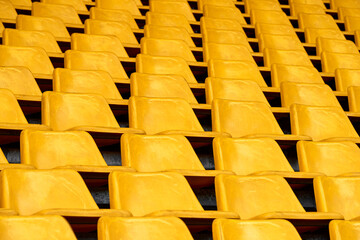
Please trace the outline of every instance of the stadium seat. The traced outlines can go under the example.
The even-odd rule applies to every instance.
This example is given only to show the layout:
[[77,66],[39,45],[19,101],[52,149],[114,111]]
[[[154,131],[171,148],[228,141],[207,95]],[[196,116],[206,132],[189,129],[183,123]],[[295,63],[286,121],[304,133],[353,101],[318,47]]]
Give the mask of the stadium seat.
[[67,5],[52,4],[48,4],[41,2],[34,2],[32,6],[32,16],[43,17],[58,18],[62,20],[66,26],[75,26],[77,25],[82,26],[82,23],[78,14],[74,8],[73,6]]
[[203,50],[204,62],[207,62],[212,59],[224,60],[243,61],[254,62],[255,64],[255,61],[251,54],[246,45],[227,44],[219,43],[207,43],[203,46]]
[[188,46],[191,47],[196,47],[188,31],[183,27],[179,27],[161,26],[150,24],[149,25],[145,25],[144,30],[144,36],[145,38],[164,39],[180,40],[185,41]]
[[272,24],[276,24],[287,25],[292,26],[288,18],[285,13],[281,11],[262,10],[253,9],[250,13],[251,20],[251,24],[262,23]]
[[15,66],[26,67],[31,71],[33,75],[39,75],[49,77],[52,73],[54,68],[47,54],[43,48],[37,47],[22,47],[6,46],[2,45],[0,48],[0,66],[7,67],[11,67]]
[[359,70],[353,69],[345,69],[339,68],[335,70],[335,78],[336,90],[339,91],[347,91],[347,88],[351,86],[360,86],[360,68]]
[[360,112],[360,87],[358,86],[350,86],[352,87],[348,87],[347,91],[348,95],[349,109],[350,112]]
[[323,1],[321,0],[290,0],[289,3],[304,4],[318,5],[322,7],[324,9],[326,9],[326,7]]
[[322,6],[314,4],[307,4],[294,3],[290,4],[290,10],[291,16],[298,17],[296,16],[300,13],[319,14],[326,14],[325,11],[325,10]]
[[77,239],[70,225],[65,219],[60,216],[53,215],[51,216],[4,216],[0,215],[0,239],[16,240],[19,239],[37,239],[41,240],[52,239],[76,240]]
[[130,82],[131,96],[149,97],[153,97],[160,98],[158,97],[166,98],[170,98],[174,97],[178,98],[182,98],[191,104],[198,104],[197,100],[191,90],[189,85],[183,77],[179,75],[164,75],[152,74],[136,73],[131,74]]
[[344,219],[339,213],[332,213],[328,212],[324,213],[318,209],[319,212],[306,212],[289,185],[283,177],[274,175],[260,176],[246,176],[226,175],[220,174],[215,177],[215,182],[217,205],[219,211],[232,211],[238,213],[241,219],[278,219],[299,220],[310,221],[319,220]]
[[178,14],[171,14],[161,13],[147,12],[146,15],[146,24],[149,25],[149,24],[159,26],[180,27],[182,27],[186,29],[190,34],[193,33],[193,30],[185,16]]
[[299,21],[298,20],[299,26],[299,28],[317,28],[332,29],[339,30],[339,28],[336,23],[332,16],[325,14],[313,14],[303,13],[299,13],[298,15]]
[[267,0],[259,0],[255,1],[251,0],[244,0],[245,6],[245,13],[249,13],[248,14],[252,11],[250,10],[261,10],[278,11],[282,11],[282,10],[279,3],[277,1]]
[[316,68],[307,66],[301,66],[281,64],[272,64],[271,67],[271,75],[272,87],[280,87],[281,83],[284,82],[288,82],[309,83],[315,83],[324,84],[324,82]]
[[185,60],[179,57],[171,57],[153,56],[142,54],[138,54],[136,58],[136,72],[150,74],[173,75],[179,75],[184,77],[187,82],[193,84],[198,83],[194,76],[190,68]]
[[49,32],[55,36],[55,38],[61,39],[66,39],[66,40],[70,39],[70,35],[67,29],[64,24],[60,19],[54,18],[38,17],[23,15],[19,15],[16,19],[16,28],[22,30],[42,31],[46,31]]
[[6,0],[0,0],[0,6],[1,4],[0,13],[0,19],[3,21],[12,21],[16,19],[17,15],[17,13],[14,7],[11,2],[12,1]]
[[299,104],[315,106],[328,106],[341,107],[341,106],[334,94],[332,90],[328,85],[321,83],[301,83],[287,82],[283,82],[280,87],[281,97],[281,103],[283,107],[289,108],[293,104]]
[[354,7],[354,4],[356,4],[356,1],[350,0],[330,0],[330,7],[331,9],[336,10],[341,7]]
[[293,104],[290,108],[290,112],[291,128],[292,134],[298,134],[302,135],[309,136],[315,141],[327,140],[336,141],[341,141],[346,140],[358,142],[360,140],[358,135],[347,116],[341,107],[336,107],[310,106],[305,105]]
[[262,34],[282,35],[286,35],[297,36],[295,31],[293,27],[289,25],[276,24],[260,23],[256,23],[255,26],[255,33],[256,37],[259,37],[261,33]]
[[291,65],[304,66],[313,67],[313,65],[309,58],[309,57],[306,52],[297,50],[281,50],[269,48],[265,48],[263,52],[264,52],[264,65],[267,67],[271,67],[272,64],[286,64]]
[[54,56],[62,55],[62,52],[55,38],[51,33],[43,31],[34,31],[11,29],[9,28],[4,30],[3,35],[3,39],[2,41],[3,45],[11,46],[26,47],[40,47],[44,49],[50,56]]
[[187,1],[156,1],[152,0],[150,1],[149,2],[149,7],[151,12],[155,12],[173,14],[180,14],[186,17],[188,21],[196,21],[196,20]]
[[337,53],[323,51],[321,55],[321,60],[322,70],[323,72],[334,73],[337,68],[354,69],[359,69],[360,71],[360,54]]
[[356,17],[360,17],[360,8],[355,8],[351,7],[353,8],[340,7],[339,9],[338,7],[338,17],[340,20],[344,20],[346,16]]
[[85,4],[83,0],[42,0],[41,2],[52,4],[69,5],[71,5],[77,11],[87,12],[88,11]]
[[27,7],[31,7],[32,3],[32,1],[30,0],[10,0],[10,1],[15,8]]
[[133,15],[141,16],[141,14],[137,5],[135,1],[133,0],[97,0],[96,3],[96,7],[105,9],[118,10],[125,10],[129,11]]
[[360,172],[360,150],[356,143],[348,141],[344,141],[328,142],[324,141],[320,142],[304,141],[299,141],[297,144],[297,151],[299,166],[301,172],[315,172],[322,173],[328,176],[334,176],[353,173]]
[[128,11],[124,9],[122,10],[116,10],[104,9],[96,7],[92,7],[90,10],[90,19],[100,20],[105,21],[113,21],[126,22],[130,25],[132,29],[139,29],[139,28],[132,14]]
[[228,7],[212,5],[204,5],[203,8],[203,15],[204,17],[226,19],[230,19],[238,21],[241,24],[247,24],[240,10],[235,7]]
[[267,87],[267,86],[257,66],[254,62],[242,61],[227,61],[223,60],[211,59],[208,63],[208,73],[209,77],[222,78],[234,79],[238,79],[243,80],[241,79],[249,80],[253,81],[257,83],[262,87]]
[[80,51],[105,52],[109,52],[114,54],[120,58],[129,58],[129,57],[124,47],[121,42],[117,37],[109,35],[84,34],[77,33],[73,33],[71,37],[71,49]]
[[346,40],[345,36],[343,34],[339,29],[319,28],[305,28],[305,39],[306,43],[311,43],[315,44],[318,37],[328,38],[342,40]]
[[235,7],[235,5],[233,1],[229,0],[199,0],[197,3],[198,9],[202,11],[204,6],[205,5],[209,5],[225,7]]
[[56,131],[73,130],[93,132],[97,132],[121,134],[125,132],[144,133],[141,130],[124,128],[120,128],[105,98],[99,95],[89,94],[76,94],[70,93],[48,92],[43,93],[42,106],[42,122]]
[[285,220],[281,220],[277,219],[273,220],[252,220],[248,221],[246,220],[224,219],[216,219],[213,223],[213,240],[229,240],[234,239],[234,235],[238,240],[255,239],[282,240],[292,239],[295,240],[301,240],[301,238],[293,225],[289,222]]
[[318,37],[316,43],[316,51],[318,56],[321,56],[322,51],[337,53],[359,54],[359,50],[353,42],[349,40],[345,40],[331,39],[326,38]]
[[128,81],[128,77],[118,58],[115,54],[108,52],[95,52],[83,51],[67,50],[64,57],[65,67],[66,68],[74,70],[100,70],[108,72],[112,78],[119,80],[124,80]]
[[258,36],[257,35],[259,42],[259,52],[263,52],[265,48],[275,49],[280,50],[297,50],[305,52],[305,50],[301,42],[297,36],[289,35],[283,35],[263,34],[263,33]]
[[357,30],[360,30],[360,16],[356,17],[350,16],[346,16],[344,19],[345,26],[345,30],[349,32],[353,32],[352,33]]
[[85,33],[88,34],[109,35],[113,35],[117,37],[120,41],[122,44],[126,44],[130,46],[134,46],[138,47],[138,42],[130,26],[127,22],[123,22],[117,21],[118,22],[110,21],[106,21],[90,19],[85,20]]
[[[184,176],[179,173],[173,172],[151,173],[128,173],[115,171],[109,174],[109,183],[110,205],[111,209],[125,209],[129,211],[136,217],[143,216],[155,217],[170,216],[174,216],[182,218],[193,219],[206,218],[204,219],[225,218],[236,218],[239,216],[233,212],[213,211],[205,211],[199,202]],[[127,189],[133,189],[129,192]]]
[[101,240],[129,239],[138,240],[145,240],[143,239],[151,240],[174,239],[193,240],[192,236],[185,224],[179,219],[175,217],[162,217],[152,218],[148,217],[138,218],[107,217],[100,217],[98,224],[98,239]]
[[360,191],[359,187],[360,178],[351,176],[349,177],[335,177],[319,176],[314,179],[314,190],[317,210],[323,212],[335,212],[339,213],[343,215],[345,220],[354,220],[358,219],[360,214],[359,201]]
[[359,232],[359,221],[352,221],[336,220],[332,220],[329,225],[329,229],[330,239],[335,240],[356,239],[360,237]]
[[270,106],[260,87],[256,82],[248,80],[240,80],[221,78],[208,77],[205,82],[206,103],[211,104],[214,99],[223,99],[243,101],[253,101],[266,103],[269,107]]
[[115,211],[106,209],[99,209],[79,173],[74,170],[68,169],[34,170],[28,169],[4,169],[0,175],[2,185],[1,190],[1,206],[5,208],[16,210],[22,216],[37,214],[43,215],[58,215],[76,217],[98,217],[104,215],[132,216],[128,211],[120,210]]
[[53,79],[53,91],[57,92],[78,93],[84,93],[97,94],[102,95],[105,99],[110,100],[121,100],[122,98],[112,78],[107,72],[101,71],[72,70],[67,69],[58,68],[54,70]]
[[196,62],[196,60],[192,52],[186,42],[182,40],[165,39],[157,38],[152,38],[142,37],[140,45],[141,49],[141,53],[144,54],[155,56],[174,57],[180,57],[189,62]]
[[236,31],[244,31],[239,21],[230,19],[213,18],[207,17],[201,17],[200,22],[201,32],[204,32],[206,28],[207,29],[229,30]]

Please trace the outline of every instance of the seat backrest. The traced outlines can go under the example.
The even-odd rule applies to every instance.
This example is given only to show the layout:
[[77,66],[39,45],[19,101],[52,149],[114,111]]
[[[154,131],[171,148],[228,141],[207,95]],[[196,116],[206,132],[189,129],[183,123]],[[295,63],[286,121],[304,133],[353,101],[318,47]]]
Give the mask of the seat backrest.
[[112,78],[129,79],[125,71],[118,58],[115,54],[108,52],[95,52],[85,51],[67,50],[64,57],[65,67],[66,68],[74,70],[101,70],[109,73]]
[[104,9],[96,7],[92,7],[90,10],[90,19],[93,19],[107,21],[112,21],[116,20],[117,21],[126,22],[130,25],[132,29],[139,29],[139,28],[134,18],[130,12],[124,9],[122,10],[116,10]]
[[351,86],[360,86],[360,69],[347,69],[337,68],[335,71],[335,78],[336,90],[339,91],[347,91],[347,88]]
[[339,7],[338,10],[338,17],[340,20],[344,20],[346,16],[349,16],[360,17],[360,8],[356,8],[350,7],[352,8],[343,7]]
[[199,10],[203,10],[204,6],[205,5],[209,5],[225,7],[235,7],[235,5],[233,1],[229,0],[200,0],[197,2],[198,8]]
[[256,63],[246,45],[229,44],[217,43],[206,43],[203,47],[204,62],[207,62],[211,59],[227,60],[240,61],[248,61]]
[[160,217],[152,218],[148,217],[138,218],[133,218],[111,217],[104,216],[99,219],[98,224],[98,240],[125,239],[141,240],[145,239],[152,240],[168,239],[189,240],[193,240],[192,236],[184,222],[178,218],[174,217]]
[[305,39],[306,43],[311,43],[315,44],[318,37],[322,37],[327,38],[342,40],[346,40],[345,36],[343,34],[339,29],[325,28],[310,28],[306,27],[305,30]]
[[231,19],[239,21],[242,24],[247,24],[247,23],[243,16],[241,12],[238,8],[231,6],[232,7],[219,6],[207,4],[203,6],[203,16],[213,18],[218,18]]
[[42,0],[42,2],[47,3],[53,4],[70,5],[74,7],[76,11],[88,11],[85,4],[83,0]]
[[280,147],[275,140],[268,138],[247,139],[243,138],[232,138],[218,137],[213,140],[213,145],[215,169],[232,171],[239,175],[248,175],[256,172],[267,171],[279,171],[292,172],[294,171],[283,153]]
[[137,97],[132,96],[129,100],[129,127],[143,129],[148,135],[170,130],[193,131],[203,132],[204,131],[190,105],[186,100],[179,98],[159,98]]
[[0,116],[0,122],[3,123],[15,123],[26,124],[28,123],[23,113],[17,100],[11,91],[8,89],[1,88],[0,91],[0,103],[1,101],[0,108],[1,113]]
[[349,220],[360,216],[360,177],[334,177],[321,176],[314,178],[314,189],[317,211],[322,212],[331,212],[338,213],[343,215],[345,220]]
[[41,2],[36,2],[32,4],[32,14],[33,16],[42,17],[48,17],[52,18],[55,17],[60,19],[66,24],[75,24],[82,25],[82,23],[78,14],[74,7],[70,5],[50,4],[45,3]]
[[204,32],[206,28],[207,29],[229,30],[236,31],[244,31],[240,22],[236,20],[230,19],[213,18],[207,17],[201,17],[200,22],[201,32]]
[[277,1],[267,0],[254,1],[252,0],[244,0],[245,6],[245,13],[247,13],[249,14],[251,10],[255,9],[256,10],[261,10],[278,11],[282,11],[282,10],[279,3]]
[[101,8],[115,10],[125,10],[129,11],[133,15],[141,16],[141,14],[139,10],[135,1],[133,0],[97,0],[96,3],[96,7]]
[[261,102],[248,102],[236,101],[221,99],[215,99],[212,103],[212,125],[213,131],[226,132],[230,134],[234,137],[241,137],[249,135],[266,134],[283,135],[283,133],[273,114],[268,104]]
[[123,134],[121,138],[121,145],[122,165],[133,168],[139,172],[158,172],[177,169],[192,170],[205,170],[196,154],[188,140],[184,136],[178,135],[150,135],[152,136],[145,135]]
[[186,99],[185,100],[190,103],[196,104],[198,103],[188,84],[185,79],[181,76],[177,75],[162,75],[152,74],[134,73],[131,75],[130,84],[131,96],[153,97],[174,98],[173,97]]
[[304,13],[300,13],[298,14],[298,18],[299,28],[305,29],[303,28],[316,28],[335,29],[339,29],[339,28],[334,20],[332,16],[325,14],[316,14]]
[[251,23],[251,24],[256,25],[254,24],[259,23],[276,24],[287,25],[292,26],[287,16],[284,12],[280,11],[265,10],[253,9],[250,11]]
[[151,24],[147,24],[144,28],[144,37],[149,38],[162,39],[160,38],[167,39],[180,40],[185,41],[188,46],[191,47],[196,47],[188,31],[183,27],[162,26],[160,26]]
[[172,75],[179,75],[185,78],[188,83],[198,83],[192,72],[189,66],[186,61],[182,58],[178,57],[172,57],[154,56],[142,54],[138,54],[136,57],[136,72],[149,74]]
[[326,7],[323,1],[321,0],[291,0],[292,3],[301,4],[308,4],[321,6],[324,9],[326,9]]
[[290,109],[291,130],[292,134],[301,135],[305,135],[311,137],[314,141],[318,141],[330,138],[358,138],[358,135],[347,116],[341,107],[306,106],[308,105],[293,104]]
[[351,32],[353,32],[357,30],[360,30],[360,17],[358,16],[359,17],[351,16],[347,16],[344,18],[345,26],[346,31]]
[[300,13],[321,14],[326,14],[325,11],[325,10],[322,6],[315,4],[309,4],[295,3],[291,3],[290,6],[290,10],[291,16],[298,17],[296,16]]
[[165,13],[174,14],[180,14],[184,15],[187,19],[189,21],[196,21],[196,20],[189,5],[187,1],[150,1],[149,4],[150,11],[153,12]]
[[289,25],[277,24],[263,23],[259,22],[255,24],[255,33],[256,37],[259,37],[261,33],[262,34],[282,35],[284,35],[297,36],[295,31],[293,27]]
[[79,173],[74,170],[68,169],[37,170],[21,169],[5,169],[0,173],[1,183],[1,207],[15,210],[21,215],[31,215],[39,212],[43,210],[54,209],[99,209]]
[[76,240],[77,239],[71,227],[67,221],[63,217],[59,216],[51,215],[47,216],[46,215],[42,216],[0,216],[0,239],[16,240],[17,239],[37,239],[41,240],[52,239]]
[[219,174],[215,178],[215,183],[217,206],[218,210],[223,211],[229,211],[238,213],[241,219],[249,219],[264,214],[272,212],[306,212],[287,182],[284,178],[277,175],[259,176],[243,176]]
[[265,47],[266,48],[269,48],[281,50],[294,50],[305,51],[304,47],[303,47],[301,42],[297,36],[291,35],[282,35],[266,34],[262,33],[258,35],[259,43],[259,51],[263,51]]
[[316,51],[318,56],[320,56],[323,51],[339,53],[359,54],[359,51],[355,43],[349,40],[330,39],[328,38],[318,37],[316,43]]
[[49,92],[44,92],[42,100],[42,120],[43,124],[50,126],[53,130],[58,131],[68,130],[75,127],[84,126],[102,127],[119,128],[119,126],[105,98],[100,95],[90,94],[77,94],[71,93]]
[[323,72],[334,73],[337,68],[352,69],[359,69],[360,71],[360,55],[358,54],[338,53],[323,51],[321,55],[321,59],[322,69]]
[[213,232],[213,239],[216,240],[231,240],[235,239],[244,240],[251,238],[256,235],[256,239],[281,240],[293,239],[294,240],[301,240],[301,238],[293,225],[289,222],[285,220],[276,219],[272,220],[250,220],[220,219],[215,219],[212,226]]
[[272,64],[284,64],[302,66],[306,66],[313,67],[313,65],[309,58],[309,57],[306,52],[297,50],[282,50],[267,48],[265,48],[263,52],[264,52],[264,65],[267,67],[271,67]]
[[356,239],[360,237],[360,222],[358,221],[350,221],[338,220],[334,220],[330,222],[329,226],[329,230],[330,238],[333,240],[341,240],[352,239]]
[[256,82],[259,86],[263,87],[267,87],[266,83],[260,72],[256,63],[247,61],[237,61],[225,60],[211,59],[208,63],[208,73],[209,77],[222,78],[246,80],[250,80]]
[[173,172],[151,173],[132,173],[126,172],[114,171],[109,174],[109,183],[110,205],[111,209],[122,209],[130,211],[135,216],[143,216],[157,211],[176,210],[186,210],[203,211],[202,207],[188,183],[185,177],[179,173]]
[[6,0],[0,0],[1,9],[0,10],[0,18],[6,19],[15,20],[17,16],[17,13],[15,8],[11,2],[12,1]]
[[158,13],[150,12],[150,11],[146,13],[146,24],[149,25],[149,24],[154,25],[161,26],[178,27],[182,27],[186,29],[189,33],[193,33],[193,30],[185,16],[184,16],[180,14],[174,14]]
[[300,171],[305,172],[318,172],[323,173],[328,176],[333,176],[360,171],[360,149],[355,143],[348,141],[326,142],[299,141],[297,144],[297,152]]

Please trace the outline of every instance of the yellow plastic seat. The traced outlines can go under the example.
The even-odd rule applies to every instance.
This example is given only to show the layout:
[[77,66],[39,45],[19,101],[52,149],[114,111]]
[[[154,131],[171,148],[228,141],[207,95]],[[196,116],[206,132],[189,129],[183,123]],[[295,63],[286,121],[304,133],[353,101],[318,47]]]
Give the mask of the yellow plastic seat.
[[350,112],[360,112],[360,87],[358,86],[350,86],[352,87],[348,87],[347,91],[348,95],[349,109]]
[[323,1],[321,0],[292,0],[288,1],[291,3],[300,4],[316,5],[320,6],[324,9],[326,9],[326,7]]
[[171,97],[184,98],[188,102],[194,104],[198,104],[198,103],[188,84],[185,79],[181,76],[177,75],[165,75],[151,74],[137,73],[133,73],[131,76],[130,82],[131,96],[152,97],[173,98]]
[[324,84],[324,82],[316,68],[307,66],[301,66],[281,64],[272,64],[271,67],[271,76],[272,86],[275,87],[280,87],[281,83],[284,82],[288,82],[309,83],[315,83]]
[[27,8],[31,7],[32,3],[32,1],[30,0],[10,0],[10,1],[15,8],[27,7]]
[[7,0],[0,0],[0,7],[1,5],[0,14],[0,19],[7,21],[12,20],[12,21],[16,19],[17,15],[17,13],[11,1]]
[[244,31],[240,22],[236,20],[231,19],[215,18],[205,17],[201,17],[200,22],[201,32],[204,32],[206,28],[207,29],[229,30],[236,31]]
[[242,79],[254,81],[259,84],[259,86],[263,87],[267,87],[266,83],[258,69],[258,67],[254,62],[240,61],[227,61],[223,60],[211,59],[208,63],[208,73],[209,77],[221,78],[236,79]]
[[315,141],[327,140],[328,139],[332,141],[346,140],[353,141],[358,141],[359,136],[358,135],[347,116],[341,107],[336,107],[310,106],[305,105],[293,104],[290,109],[291,130],[292,134],[299,134],[309,136]]
[[262,34],[282,35],[288,35],[297,37],[296,32],[295,32],[293,27],[289,25],[276,24],[260,23],[256,23],[255,26],[255,34],[257,38]]
[[281,103],[283,107],[289,108],[293,104],[299,104],[315,106],[328,106],[341,107],[341,106],[334,94],[332,90],[328,85],[321,83],[320,84],[316,83],[301,83],[287,82],[283,82],[280,87],[281,97]]
[[96,7],[105,9],[118,10],[125,10],[129,11],[132,15],[136,15],[141,16],[141,14],[139,10],[135,1],[133,0],[97,0],[96,3]]
[[297,144],[297,150],[299,166],[301,172],[316,172],[323,173],[328,176],[335,176],[344,174],[348,174],[360,172],[360,150],[356,143],[348,141],[325,142],[299,141]]
[[73,25],[81,25],[82,27],[82,23],[77,12],[73,7],[69,5],[49,4],[37,2],[34,2],[32,6],[32,14],[33,16],[42,17],[58,18],[62,20],[66,26],[68,24]]
[[238,21],[241,24],[247,24],[240,10],[235,7],[227,7],[212,5],[204,5],[203,8],[203,15],[204,17],[226,19],[230,19]]
[[70,93],[48,92],[43,93],[42,106],[42,121],[45,125],[50,126],[54,131],[74,130],[94,132],[117,133],[129,132],[142,133],[142,131],[133,129],[120,128],[105,98],[100,95],[90,94],[76,94]]
[[170,57],[154,56],[142,54],[138,54],[136,58],[136,72],[149,74],[172,75],[179,75],[185,78],[188,83],[198,83],[194,76],[190,68],[187,63],[183,58],[177,57]]
[[64,57],[65,67],[66,68],[74,70],[101,70],[109,73],[113,79],[128,79],[128,77],[118,58],[115,54],[108,52],[95,52],[83,51],[67,50]]
[[79,217],[98,217],[103,215],[116,214],[119,216],[131,216],[129,212],[121,210],[116,211],[105,209],[99,209],[79,173],[74,170],[68,169],[35,170],[21,169],[5,169],[0,173],[1,183],[1,206],[7,208],[16,210],[22,216],[37,214],[43,215],[57,215]]
[[[174,216],[182,218],[193,218],[197,219],[202,218],[208,219],[219,218],[236,218],[238,215],[230,212],[214,211],[205,211],[199,202],[184,176],[179,173],[174,172],[152,173],[128,173],[115,171],[109,174],[109,183],[110,205],[111,209],[124,209],[130,211],[135,217],[142,216],[158,217],[165,216]],[[127,189],[133,189],[129,192]]]
[[302,51],[306,52],[301,42],[297,36],[289,35],[283,35],[263,34],[259,34],[258,38],[259,42],[259,51],[261,52],[265,49],[263,48],[268,48],[280,50],[295,50]]
[[325,10],[322,6],[314,4],[307,4],[294,3],[290,4],[290,10],[291,16],[298,17],[296,16],[300,13],[319,14],[326,14],[325,11]]
[[174,239],[193,240],[193,238],[183,221],[175,217],[161,217],[153,218],[149,217],[135,218],[109,217],[100,217],[98,224],[98,239],[101,240],[129,239],[138,240],[143,240]]
[[323,51],[329,52],[340,53],[359,54],[359,50],[353,42],[349,40],[341,40],[318,37],[316,43],[316,51],[318,56],[320,56]]
[[299,28],[305,29],[303,28],[319,28],[332,29],[339,30],[339,28],[336,23],[332,16],[325,14],[312,14],[304,13],[300,13],[298,14],[298,18]]
[[352,221],[336,220],[332,220],[329,225],[329,229],[330,239],[333,240],[339,240],[354,239],[358,239],[360,236],[360,232],[359,226],[360,228],[360,222],[358,221]]
[[344,7],[351,8],[355,7],[357,2],[353,0],[330,0],[330,8],[336,10],[341,7]]
[[22,47],[6,46],[2,45],[0,48],[0,65],[5,67],[10,66],[10,67],[15,66],[19,66],[26,67],[33,73],[31,74],[51,75],[54,69],[52,64],[45,50],[39,47]]
[[221,219],[216,219],[213,223],[213,240],[230,240],[239,239],[243,240],[248,239],[257,239],[280,240],[285,240],[290,239],[297,240],[301,240],[301,238],[293,225],[289,222],[285,220],[253,220],[249,221],[245,220]]
[[21,239],[33,239],[44,240],[48,239],[61,240],[75,240],[77,239],[71,227],[67,221],[63,217],[54,215],[52,216],[0,216],[0,239],[16,240]]
[[53,91],[57,92],[78,93],[86,93],[97,94],[102,95],[105,99],[121,100],[122,98],[113,80],[110,75],[106,72],[102,71],[94,71],[74,70],[58,68],[54,70],[53,79]]
[[336,90],[339,91],[347,91],[347,88],[351,86],[360,86],[360,68],[359,70],[353,69],[345,69],[339,68],[335,70],[335,78]]
[[73,50],[95,52],[109,52],[114,54],[118,57],[123,58],[127,58],[129,57],[126,51],[121,42],[117,37],[109,35],[82,34],[78,33],[73,33],[71,37],[71,49]]
[[44,49],[48,54],[58,54],[62,52],[55,38],[51,33],[42,31],[34,31],[11,29],[4,29],[3,36],[3,45],[23,47],[40,47]]
[[117,21],[118,22],[110,21],[106,21],[90,19],[85,20],[85,33],[88,34],[109,35],[113,35],[117,37],[120,41],[122,44],[126,44],[138,46],[138,42],[130,26],[127,22],[123,22]]
[[49,32],[54,35],[55,38],[60,38],[69,39],[70,35],[67,29],[64,24],[60,19],[56,18],[37,17],[24,15],[19,15],[16,20],[16,28],[22,30],[41,31],[45,31]]
[[342,32],[338,29],[334,29],[318,28],[305,28],[305,39],[306,43],[316,43],[316,39],[319,37],[335,39],[342,40],[346,40],[346,39]]
[[337,53],[336,53],[324,51],[323,51],[321,55],[321,57],[322,71],[325,72],[334,73],[337,68],[350,69],[360,69],[360,54]]
[[345,220],[357,220],[360,215],[360,210],[359,205],[360,201],[359,197],[360,195],[360,191],[359,187],[360,179],[359,177],[331,177],[322,176],[314,178],[314,190],[317,209],[318,211],[327,212],[337,212],[343,215]]
[[282,50],[267,48],[265,48],[263,52],[264,52],[264,65],[267,67],[271,67],[272,64],[286,64],[291,65],[304,66],[313,67],[313,65],[308,56],[306,52],[297,50]]
[[250,52],[247,46],[243,45],[230,44],[216,43],[206,43],[203,47],[203,52],[204,62],[207,62],[212,59],[224,60],[243,61],[254,62],[255,64],[255,61]]
[[288,18],[285,13],[281,11],[261,10],[254,9],[250,11],[251,20],[251,24],[262,23],[272,24],[276,24],[287,25],[292,26]]
[[251,0],[246,0],[244,1],[245,5],[245,13],[249,13],[248,14],[252,11],[250,10],[261,10],[278,11],[282,11],[282,10],[279,3],[277,1],[269,0],[259,0],[255,1]]
[[339,9],[338,7],[338,18],[341,20],[345,20],[346,15],[347,16],[356,17],[360,17],[360,8],[355,8],[351,7],[353,8],[340,7]]
[[81,11],[86,12],[88,11],[85,4],[83,0],[42,0],[42,2],[52,4],[66,5],[70,5],[77,11]]
[[174,57],[179,57],[189,62],[196,62],[196,60],[192,52],[186,42],[182,40],[165,39],[157,38],[152,38],[142,37],[140,45],[141,49],[141,53],[144,54],[155,56]]
[[253,53],[253,50],[250,45],[247,39],[247,37],[245,33],[241,31],[224,30],[214,29],[205,29],[202,33],[203,41],[203,45],[205,45],[208,43],[214,43],[229,44],[242,45],[246,46],[249,51]]
[[218,210],[225,211],[232,211],[239,214],[241,219],[277,219],[279,218],[291,220],[301,220],[310,221],[319,220],[342,219],[341,215],[336,213],[306,212],[289,185],[283,177],[274,175],[260,176],[246,176],[226,175],[220,174],[215,177],[215,183],[217,204]]
[[197,3],[198,9],[202,11],[204,6],[205,5],[209,5],[225,7],[235,7],[235,5],[233,1],[229,0],[199,0]]
[[344,19],[345,26],[345,30],[349,32],[353,32],[357,30],[360,30],[360,15],[359,17],[347,16]]
[[187,1],[150,1],[149,3],[150,11],[153,12],[165,13],[174,14],[179,14],[184,15],[187,19],[189,21],[196,21],[196,20]]
[[130,25],[132,29],[139,29],[139,28],[134,18],[130,12],[126,10],[116,10],[104,9],[96,7],[92,7],[90,10],[90,19],[100,20],[107,21],[115,21],[126,22]]
[[144,37],[146,38],[150,38],[161,39],[161,38],[165,39],[180,40],[185,41],[188,46],[191,47],[196,47],[189,33],[186,29],[182,27],[178,27],[160,26],[149,24],[151,25],[145,25],[144,30]]
[[5,88],[11,90],[16,97],[20,98],[29,98],[39,100],[41,100],[42,93],[33,76],[29,69],[24,67],[0,67],[0,88]]
[[185,28],[190,34],[193,33],[193,30],[185,16],[184,16],[180,14],[174,14],[158,13],[150,12],[150,11],[146,13],[146,24],[149,25],[163,26],[174,27],[178,27]]
[[261,102],[265,103],[270,106],[262,91],[260,87],[256,82],[247,80],[239,80],[220,78],[208,77],[205,82],[206,103],[211,104],[214,99],[223,99],[243,101],[254,101]]

